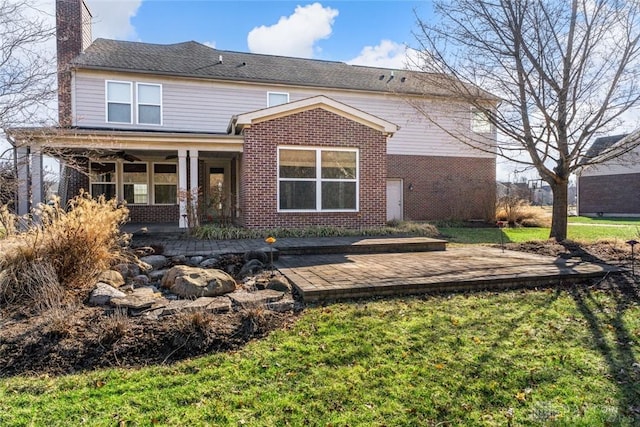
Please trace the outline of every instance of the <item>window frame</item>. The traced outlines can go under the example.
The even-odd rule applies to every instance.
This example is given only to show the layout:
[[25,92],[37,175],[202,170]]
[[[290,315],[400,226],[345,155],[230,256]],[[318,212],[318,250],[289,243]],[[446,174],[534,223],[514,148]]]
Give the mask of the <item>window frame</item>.
[[[151,172],[150,176],[152,193],[152,201],[150,197],[150,205],[163,206],[171,206],[175,205],[179,203],[178,192],[179,183],[178,170],[178,164],[174,162],[159,161],[157,162],[151,162]],[[176,174],[176,184],[168,184],[164,183],[156,184],[155,179],[155,164],[162,165],[174,165],[176,168],[175,176]],[[159,203],[155,200],[156,198],[156,193],[155,191],[156,185],[163,186],[176,186],[176,203]]]
[[[276,200],[278,213],[321,213],[344,212],[360,212],[359,198],[360,178],[359,148],[335,147],[287,146],[278,146],[277,153],[277,183]],[[280,154],[281,150],[290,150],[315,151],[316,166],[316,178],[280,178]],[[303,181],[308,182],[315,182],[316,198],[315,205],[315,209],[282,209],[280,203],[280,182],[301,182]],[[355,153],[355,179],[326,178],[322,178],[322,151],[336,151],[351,152]],[[322,184],[325,182],[350,182],[355,183],[355,209],[322,209]]]
[[[286,104],[290,102],[290,96],[289,92],[285,92],[267,91],[267,100],[266,104],[267,108],[273,107]],[[270,105],[270,96],[272,95],[286,95],[286,99],[287,99],[285,103],[274,105]]]
[[[113,80],[105,80],[105,123],[128,124],[133,124],[133,83],[129,81]],[[122,121],[113,121],[109,120],[109,103],[125,105],[124,103],[114,102],[109,102],[109,83],[125,84],[129,86],[129,104],[130,119],[128,122]]]
[[[156,83],[136,82],[136,124],[146,126],[163,126],[163,89],[162,84]],[[159,104],[141,103],[139,99],[139,86],[155,86],[159,88]],[[160,123],[148,123],[140,122],[140,106],[150,106],[159,107],[159,111]]]
[[[121,163],[122,166],[121,181],[120,185],[122,189],[122,195],[120,199],[124,201],[129,205],[140,206],[144,206],[153,205],[150,192],[150,178],[149,163],[151,162],[145,161],[138,161],[134,162]],[[125,186],[130,185],[142,184],[142,182],[137,182],[131,183],[125,182],[125,174],[128,173],[124,170],[126,165],[132,165],[135,164],[144,164],[146,171],[146,180],[144,183],[147,188],[147,201],[144,203],[129,202],[125,200],[126,195]],[[135,199],[135,186],[134,188],[134,201]]]
[[[107,161],[103,162],[99,161],[89,161],[89,193],[93,199],[94,198],[101,196],[93,194],[93,185],[114,185],[114,196],[116,200],[119,200],[119,185],[118,171],[119,169],[117,161]],[[92,165],[93,163],[108,164],[114,164],[114,182],[102,181],[93,181]]]

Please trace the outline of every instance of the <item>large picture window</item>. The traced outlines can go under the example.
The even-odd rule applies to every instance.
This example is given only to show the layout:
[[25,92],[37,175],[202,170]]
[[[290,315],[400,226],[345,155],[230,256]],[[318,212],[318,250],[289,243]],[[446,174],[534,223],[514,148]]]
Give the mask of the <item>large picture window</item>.
[[162,90],[161,85],[157,84],[138,83],[136,86],[137,88],[137,120],[139,124],[149,124],[162,125]]
[[177,173],[176,164],[166,164],[157,163],[153,165],[154,204],[177,204]]
[[106,81],[107,122],[118,123],[132,123],[132,84],[128,82]]
[[92,162],[90,165],[90,188],[92,197],[97,197],[104,195],[106,199],[110,200],[116,197],[116,185],[117,181],[116,174],[116,162],[103,162],[105,163]]
[[358,150],[294,148],[281,147],[279,151],[278,183],[279,187],[279,209],[284,211],[288,210],[297,211],[358,211]]
[[125,163],[123,166],[123,186],[124,198],[128,203],[135,204],[147,204],[149,200],[148,193],[148,184],[147,163]]

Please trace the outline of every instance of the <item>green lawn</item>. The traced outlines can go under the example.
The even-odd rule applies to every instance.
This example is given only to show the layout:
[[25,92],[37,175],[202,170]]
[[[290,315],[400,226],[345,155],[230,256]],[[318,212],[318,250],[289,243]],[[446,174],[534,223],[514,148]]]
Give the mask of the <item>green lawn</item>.
[[633,225],[640,226],[640,218],[610,217],[593,218],[589,217],[578,216],[576,217],[568,217],[568,222],[571,223],[594,224],[601,224],[624,225]]
[[640,308],[636,300],[610,292],[582,290],[512,291],[345,303],[307,309],[292,329],[278,331],[233,353],[217,354],[169,366],[133,370],[115,369],[62,377],[19,377],[0,380],[0,426],[67,426],[71,425],[130,426],[168,425],[329,426],[463,425],[467,426],[544,425],[590,426],[599,425],[637,425],[640,396],[640,370],[636,364],[640,347]]
[[[453,243],[473,244],[482,243],[499,244],[502,232],[504,242],[523,242],[535,240],[547,240],[550,232],[549,228],[507,228],[507,229],[489,228],[439,227],[439,231],[446,239]],[[626,224],[618,226],[591,226],[579,224],[572,225],[570,222],[568,229],[568,238],[572,240],[584,242],[592,242],[605,239],[618,239],[622,241],[626,241],[632,239],[640,240],[640,221],[636,224]]]

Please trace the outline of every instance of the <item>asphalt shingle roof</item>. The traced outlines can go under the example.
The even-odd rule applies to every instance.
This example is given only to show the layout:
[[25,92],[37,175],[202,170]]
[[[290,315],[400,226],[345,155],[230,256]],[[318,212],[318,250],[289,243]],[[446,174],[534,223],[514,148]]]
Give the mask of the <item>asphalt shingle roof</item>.
[[147,73],[198,78],[294,85],[370,91],[393,92],[405,94],[423,94],[448,96],[451,83],[445,76],[410,71],[350,65],[342,62],[328,61],[218,50],[193,41],[167,45],[101,39],[97,39],[80,55],[72,62],[72,66],[82,68]]
[[596,139],[589,148],[584,156],[585,160],[590,160],[596,157],[619,141],[628,134],[623,134],[619,135],[601,137]]

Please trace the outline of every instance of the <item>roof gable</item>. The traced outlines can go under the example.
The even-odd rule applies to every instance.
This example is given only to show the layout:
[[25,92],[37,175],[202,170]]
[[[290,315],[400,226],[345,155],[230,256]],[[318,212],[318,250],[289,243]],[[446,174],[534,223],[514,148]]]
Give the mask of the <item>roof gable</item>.
[[304,111],[320,108],[364,125],[384,133],[390,136],[398,130],[399,126],[380,118],[325,96],[316,96],[250,112],[234,116],[231,120],[229,127],[232,134],[244,128],[262,122],[288,116],[294,114]]

